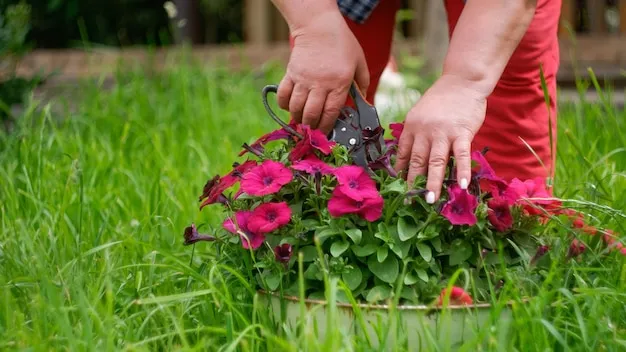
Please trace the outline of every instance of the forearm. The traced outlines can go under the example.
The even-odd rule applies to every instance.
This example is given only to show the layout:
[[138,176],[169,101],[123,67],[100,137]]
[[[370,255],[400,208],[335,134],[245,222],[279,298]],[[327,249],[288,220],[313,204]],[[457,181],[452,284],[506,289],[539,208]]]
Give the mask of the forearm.
[[292,33],[297,32],[302,28],[306,26],[320,16],[332,12],[339,12],[336,0],[272,0],[273,3],[285,19]]
[[458,77],[467,84],[486,96],[491,94],[512,54],[524,35],[533,17],[536,6],[536,0],[469,0],[466,5],[453,33],[443,69],[443,75]]

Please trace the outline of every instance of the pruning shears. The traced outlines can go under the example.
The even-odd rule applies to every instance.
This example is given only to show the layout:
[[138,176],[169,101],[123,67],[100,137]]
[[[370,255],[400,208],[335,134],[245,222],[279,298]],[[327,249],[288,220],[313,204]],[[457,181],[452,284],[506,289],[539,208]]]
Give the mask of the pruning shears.
[[[353,159],[354,163],[364,168],[369,172],[372,172],[368,164],[380,158],[383,152],[382,148],[384,144],[384,132],[376,109],[373,105],[369,104],[358,89],[355,83],[352,83],[349,94],[353,101],[355,107],[347,106],[343,107],[333,129],[328,136],[328,139],[346,147],[350,152]],[[269,115],[288,132],[295,136],[302,137],[299,133],[279,118],[275,114],[268,104],[267,95],[271,92],[276,93],[278,89],[278,85],[268,85],[263,88],[262,93],[263,103]]]

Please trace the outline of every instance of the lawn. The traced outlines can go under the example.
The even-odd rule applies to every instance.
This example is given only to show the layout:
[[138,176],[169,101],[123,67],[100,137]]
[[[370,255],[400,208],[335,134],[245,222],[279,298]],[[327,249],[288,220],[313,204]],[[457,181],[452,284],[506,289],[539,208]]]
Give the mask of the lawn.
[[[363,339],[334,329],[328,340],[270,323],[267,307],[257,304],[233,277],[227,277],[215,264],[215,254],[205,242],[183,247],[183,229],[191,223],[219,225],[222,219],[216,207],[198,211],[198,197],[209,176],[228,172],[241,145],[277,127],[262,107],[260,92],[264,85],[280,82],[280,68],[264,73],[234,73],[182,65],[158,75],[140,72],[120,73],[113,87],[103,88],[103,81],[81,83],[78,96],[56,98],[45,106],[35,101],[25,109],[13,133],[0,135],[0,350],[227,350],[231,351],[322,350],[372,350]],[[591,247],[585,265],[574,265],[567,270],[553,268],[546,283],[540,283],[540,293],[514,311],[514,321],[509,327],[495,323],[481,331],[484,341],[467,341],[463,350],[533,351],[556,350],[618,351],[626,349],[626,258]],[[556,192],[619,233],[626,233],[626,112],[612,107],[610,95],[624,92],[605,92],[603,102],[560,106]]]

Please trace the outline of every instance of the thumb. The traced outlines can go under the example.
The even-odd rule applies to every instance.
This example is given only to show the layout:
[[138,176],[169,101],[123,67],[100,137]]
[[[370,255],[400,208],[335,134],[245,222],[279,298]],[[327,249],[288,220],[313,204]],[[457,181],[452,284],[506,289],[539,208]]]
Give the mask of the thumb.
[[363,97],[367,97],[367,93],[370,82],[370,76],[366,61],[364,55],[360,54],[358,59],[357,64],[355,75],[355,80],[357,85],[359,89],[362,93]]

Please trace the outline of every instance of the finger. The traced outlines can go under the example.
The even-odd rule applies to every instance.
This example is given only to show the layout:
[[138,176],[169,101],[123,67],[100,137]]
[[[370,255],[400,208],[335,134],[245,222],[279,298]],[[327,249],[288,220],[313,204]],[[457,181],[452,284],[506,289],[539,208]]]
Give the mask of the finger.
[[398,149],[396,157],[396,161],[394,167],[395,171],[399,173],[404,171],[407,169],[410,159],[414,138],[412,134],[407,131],[405,126],[405,129],[401,135],[398,142]]
[[320,130],[327,134],[332,130],[336,121],[340,114],[341,108],[345,105],[348,93],[347,94],[347,88],[340,91],[332,91],[328,94],[326,98],[320,123]]
[[291,95],[289,103],[289,111],[292,117],[296,122],[301,123],[302,121],[302,116],[304,108],[309,92],[307,88],[300,84],[296,84]]
[[364,97],[367,97],[367,92],[369,87],[370,81],[370,76],[366,60],[364,55],[360,55],[357,64],[355,75],[355,80]]
[[302,123],[305,125],[309,125],[312,129],[316,129],[319,124],[326,99],[326,91],[319,89],[314,89],[310,91],[304,107],[302,118]]
[[413,186],[415,179],[418,175],[426,175],[428,168],[428,164],[430,149],[430,144],[428,140],[420,137],[414,139],[414,140],[409,161],[408,172],[407,177],[407,181],[409,185]]
[[445,175],[447,163],[449,155],[450,147],[448,140],[444,135],[442,137],[434,139],[431,148],[429,158],[427,183],[426,187],[428,191],[426,199],[428,203],[434,203],[440,196],[443,182]]
[[467,189],[469,185],[471,178],[471,138],[467,136],[461,136],[456,139],[453,143],[453,152],[454,154],[457,173],[457,181],[462,189]]
[[288,111],[289,109],[290,98],[294,87],[294,82],[290,79],[288,75],[285,75],[279,85],[277,92],[277,102],[280,108]]

